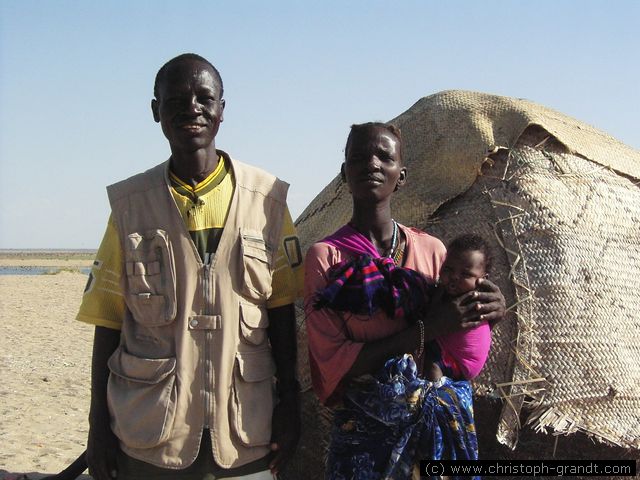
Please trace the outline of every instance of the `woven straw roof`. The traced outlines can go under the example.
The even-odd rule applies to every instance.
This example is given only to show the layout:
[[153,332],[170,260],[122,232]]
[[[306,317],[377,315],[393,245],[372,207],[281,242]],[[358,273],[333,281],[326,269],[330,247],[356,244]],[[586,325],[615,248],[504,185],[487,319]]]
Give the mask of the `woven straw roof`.
[[[422,99],[391,122],[402,129],[405,161],[409,170],[409,184],[395,195],[393,207],[396,220],[424,229],[446,241],[463,232],[476,231],[491,240],[496,258],[492,278],[502,287],[512,315],[495,329],[491,358],[475,385],[477,394],[503,398],[503,408],[498,434],[499,440],[514,448],[523,418],[534,428],[562,433],[584,432],[612,444],[640,450],[640,347],[637,341],[640,318],[640,153],[593,127],[529,101],[463,91],[446,91]],[[297,219],[297,226],[304,248],[339,227],[351,217],[351,196],[337,175]],[[302,377],[309,375],[302,361]]]

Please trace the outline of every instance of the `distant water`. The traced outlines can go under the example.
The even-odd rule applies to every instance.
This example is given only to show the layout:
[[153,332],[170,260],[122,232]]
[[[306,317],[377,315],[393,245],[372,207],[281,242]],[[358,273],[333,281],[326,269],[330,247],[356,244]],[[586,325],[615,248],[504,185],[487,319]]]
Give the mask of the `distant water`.
[[[37,259],[82,259],[82,260],[95,258],[96,249],[0,249],[0,256],[7,258],[11,258],[28,259],[32,260]],[[0,266],[0,275],[32,275],[55,274],[61,271],[66,270],[78,271],[84,274],[90,274],[91,267],[38,266]],[[86,262],[90,263],[91,259]]]
[[18,255],[35,256],[56,256],[60,255],[64,256],[69,255],[73,256],[82,255],[95,255],[97,249],[22,249],[4,248],[0,248],[0,255],[13,255],[20,256]]
[[[37,266],[0,266],[0,275],[42,275],[46,274],[51,275],[55,274],[63,270],[68,270],[68,267]],[[86,275],[90,273],[92,267],[78,267],[71,270],[76,270]]]

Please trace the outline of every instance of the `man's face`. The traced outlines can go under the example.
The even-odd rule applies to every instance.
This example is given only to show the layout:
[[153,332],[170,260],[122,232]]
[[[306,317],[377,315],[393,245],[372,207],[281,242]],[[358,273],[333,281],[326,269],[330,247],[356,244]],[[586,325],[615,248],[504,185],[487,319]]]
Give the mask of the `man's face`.
[[353,197],[375,201],[387,198],[400,186],[405,183],[406,169],[403,165],[400,155],[400,146],[396,137],[391,133],[382,128],[373,128],[352,137],[346,155],[343,171],[348,185]]
[[155,121],[160,123],[164,134],[170,144],[172,152],[180,151],[186,153],[209,147],[213,144],[220,125],[223,120],[224,101],[221,97],[220,86],[215,76],[208,65],[196,60],[186,60],[171,66],[167,71],[158,86],[158,98],[152,101],[152,109]]
[[446,293],[453,297],[458,296],[475,289],[477,280],[486,277],[485,255],[480,251],[476,250],[467,250],[460,252],[450,252],[440,270],[440,281],[445,289]]

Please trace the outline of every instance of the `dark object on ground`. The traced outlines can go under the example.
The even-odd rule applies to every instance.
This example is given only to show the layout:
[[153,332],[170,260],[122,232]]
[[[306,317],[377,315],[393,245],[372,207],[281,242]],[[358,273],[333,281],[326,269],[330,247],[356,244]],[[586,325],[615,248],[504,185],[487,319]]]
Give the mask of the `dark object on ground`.
[[77,459],[66,468],[58,474],[44,477],[39,480],[74,480],[82,474],[88,467],[85,456],[86,454],[86,449]]

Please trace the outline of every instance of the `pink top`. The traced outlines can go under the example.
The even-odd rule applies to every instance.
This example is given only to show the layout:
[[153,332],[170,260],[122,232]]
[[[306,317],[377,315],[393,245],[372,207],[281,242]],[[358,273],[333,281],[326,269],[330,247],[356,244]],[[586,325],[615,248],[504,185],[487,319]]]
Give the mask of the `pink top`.
[[[354,363],[364,343],[384,338],[405,329],[408,325],[404,319],[393,319],[380,312],[371,317],[323,309],[317,311],[313,307],[313,298],[318,289],[324,288],[327,283],[326,273],[331,266],[351,257],[346,251],[323,242],[318,242],[311,247],[306,256],[305,267],[304,295],[311,375],[314,390],[323,404],[335,399],[339,393],[339,383]],[[434,281],[445,258],[446,250],[441,241],[419,230],[399,225],[407,240],[404,266],[417,271]],[[416,359],[419,365],[422,359]]]
[[487,359],[491,343],[491,331],[488,321],[472,329],[459,331],[436,338],[441,350],[443,363],[451,367],[455,374],[469,380],[477,376],[482,369]]

